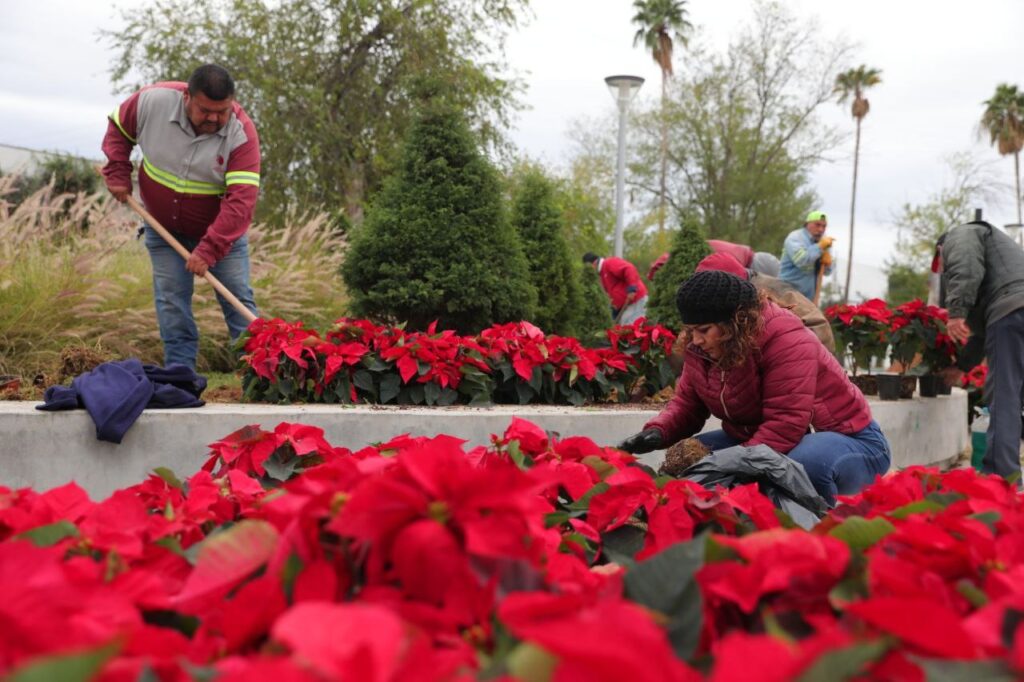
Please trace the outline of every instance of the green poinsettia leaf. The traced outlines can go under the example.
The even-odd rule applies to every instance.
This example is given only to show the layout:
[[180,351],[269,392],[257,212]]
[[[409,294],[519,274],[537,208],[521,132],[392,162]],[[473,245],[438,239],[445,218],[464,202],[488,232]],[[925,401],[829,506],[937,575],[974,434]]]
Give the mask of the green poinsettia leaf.
[[49,547],[69,537],[75,537],[79,535],[77,527],[73,523],[63,520],[54,523],[30,529],[15,536],[15,539],[24,539],[29,541],[39,547]]
[[105,663],[115,655],[118,649],[117,644],[108,644],[101,647],[83,652],[36,659],[21,666],[5,679],[9,682],[52,682],[56,680],[63,682],[88,682],[93,679]]

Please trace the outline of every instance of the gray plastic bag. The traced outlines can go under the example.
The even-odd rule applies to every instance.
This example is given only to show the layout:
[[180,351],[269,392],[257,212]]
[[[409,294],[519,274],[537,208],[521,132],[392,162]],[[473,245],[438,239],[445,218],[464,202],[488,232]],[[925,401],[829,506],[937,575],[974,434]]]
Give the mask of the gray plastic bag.
[[685,470],[682,477],[700,484],[709,489],[719,485],[728,488],[757,482],[759,490],[779,508],[788,514],[796,524],[806,529],[812,528],[829,508],[828,503],[816,492],[802,464],[762,444],[750,447],[740,445],[716,451]]

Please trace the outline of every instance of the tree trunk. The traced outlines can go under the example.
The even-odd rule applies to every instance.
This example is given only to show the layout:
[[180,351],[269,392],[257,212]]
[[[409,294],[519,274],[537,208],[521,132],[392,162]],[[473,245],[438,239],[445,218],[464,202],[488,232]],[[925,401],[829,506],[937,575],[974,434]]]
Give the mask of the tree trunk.
[[663,70],[662,76],[661,121],[661,157],[660,180],[659,207],[658,214],[659,236],[663,235],[665,224],[666,187],[668,152],[668,129],[666,112],[667,92],[667,75]]
[[861,131],[861,119],[857,118],[855,142],[855,151],[853,175],[851,199],[850,220],[848,255],[844,290],[843,295],[843,303],[847,303],[849,299],[850,282],[851,278],[854,237],[855,209],[859,158],[859,147]]
[[343,186],[344,198],[344,211],[347,217],[355,224],[360,224],[364,216],[365,180],[366,170],[364,164],[353,159],[349,164],[347,181]]
[[1014,154],[1015,166],[1015,172],[1016,192],[1015,201],[1017,209],[1017,221],[1018,225],[1024,224],[1022,220],[1022,211],[1021,207],[1022,201],[1022,197],[1020,181],[1020,172],[1019,159],[1020,153],[1019,151]]

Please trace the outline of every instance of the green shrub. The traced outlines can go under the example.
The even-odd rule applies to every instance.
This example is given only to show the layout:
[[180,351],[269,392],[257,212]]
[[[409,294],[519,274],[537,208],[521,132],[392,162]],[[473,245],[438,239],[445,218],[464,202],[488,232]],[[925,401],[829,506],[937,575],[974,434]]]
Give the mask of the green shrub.
[[528,168],[517,180],[512,203],[512,222],[522,242],[529,269],[530,279],[538,294],[538,302],[531,321],[547,333],[575,337],[582,306],[582,285],[574,266],[578,266],[568,246],[561,214],[556,205],[553,185],[538,168]]
[[386,180],[382,191],[369,208],[363,226],[354,232],[351,248],[341,271],[352,295],[353,313],[387,322],[408,322],[410,329],[423,330],[436,319],[441,328],[454,329],[462,333],[476,333],[494,323],[530,318],[536,303],[536,291],[528,278],[528,268],[521,244],[504,211],[498,175],[480,151],[460,113],[436,101],[428,104],[409,132],[397,172]]
[[599,275],[593,267],[585,266],[581,263],[576,263],[574,267],[576,271],[575,275],[581,283],[582,297],[581,313],[577,323],[577,335],[582,344],[590,346],[607,344],[606,331],[613,323],[609,299],[601,284]]
[[649,320],[677,330],[681,323],[675,301],[679,284],[693,274],[696,266],[703,258],[711,253],[702,229],[692,220],[684,219],[673,237],[669,260],[657,272],[653,282],[649,285],[649,299],[647,309],[647,316]]

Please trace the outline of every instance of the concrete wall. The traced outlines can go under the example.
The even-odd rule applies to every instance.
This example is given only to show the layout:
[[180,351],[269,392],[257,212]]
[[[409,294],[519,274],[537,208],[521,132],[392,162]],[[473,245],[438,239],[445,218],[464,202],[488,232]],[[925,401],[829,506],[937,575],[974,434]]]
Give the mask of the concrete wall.
[[[96,440],[94,426],[85,410],[52,413],[35,410],[32,402],[0,402],[0,485],[12,488],[31,486],[40,492],[74,480],[98,500],[117,489],[142,481],[155,467],[166,466],[184,478],[198,470],[207,457],[207,445],[246,425],[257,424],[269,431],[282,421],[306,423],[322,427],[329,443],[354,449],[404,433],[419,435],[452,434],[474,445],[490,443],[490,434],[503,434],[513,415],[526,419],[563,436],[586,435],[600,444],[614,444],[640,429],[657,411],[632,409],[548,407],[544,406],[473,408],[348,407],[319,405],[270,406],[266,405],[214,404],[191,410],[146,410],[118,446]],[[895,467],[949,462],[969,446],[966,418],[966,392],[957,390],[949,397],[871,403],[873,413],[891,442]],[[652,466],[660,462],[662,453],[652,453],[641,458]],[[705,429],[719,428],[717,420],[710,420]]]

